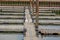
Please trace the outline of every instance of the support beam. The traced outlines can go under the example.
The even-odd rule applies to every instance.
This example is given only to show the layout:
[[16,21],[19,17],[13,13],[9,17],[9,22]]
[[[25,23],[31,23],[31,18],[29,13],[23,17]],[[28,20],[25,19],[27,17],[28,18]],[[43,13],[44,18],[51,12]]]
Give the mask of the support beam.
[[34,9],[34,0],[30,0],[30,10],[32,13],[33,15],[34,13],[33,14]]
[[39,0],[36,0],[36,26],[38,26],[38,22],[39,12]]
[[35,3],[34,2],[36,1],[32,0],[32,5],[33,11],[32,9],[33,12],[33,16],[34,14],[34,9]]

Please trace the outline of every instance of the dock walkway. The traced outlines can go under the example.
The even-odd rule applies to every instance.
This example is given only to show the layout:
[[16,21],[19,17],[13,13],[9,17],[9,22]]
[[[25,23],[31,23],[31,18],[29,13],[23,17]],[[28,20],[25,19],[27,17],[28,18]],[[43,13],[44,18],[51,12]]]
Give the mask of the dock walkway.
[[25,21],[25,25],[24,23],[26,30],[27,28],[26,37],[25,35],[24,40],[38,40],[37,35],[36,37],[35,26],[32,22],[32,21],[31,17],[29,13],[29,9],[25,9],[25,16],[26,20]]

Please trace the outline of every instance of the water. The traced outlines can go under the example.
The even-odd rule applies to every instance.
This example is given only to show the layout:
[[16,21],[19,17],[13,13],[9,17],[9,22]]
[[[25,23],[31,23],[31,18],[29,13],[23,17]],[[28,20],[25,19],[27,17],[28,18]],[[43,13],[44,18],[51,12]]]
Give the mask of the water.
[[60,35],[42,35],[44,36],[39,35],[39,40],[60,40]]
[[[39,28],[38,29],[50,29],[51,30],[51,32],[55,32],[57,30],[57,32],[60,32],[60,31],[58,31],[58,30],[60,30],[60,25],[39,25]],[[41,35],[39,35],[39,40],[60,40],[60,35],[43,35],[41,36]],[[55,31],[54,29],[56,29]],[[52,29],[53,29],[53,30]]]
[[24,40],[24,38],[23,34],[19,33],[13,34],[15,33],[11,34],[6,33],[4,34],[5,33],[0,33],[0,40]]
[[39,25],[39,30],[40,28],[47,29],[60,29],[60,25]]

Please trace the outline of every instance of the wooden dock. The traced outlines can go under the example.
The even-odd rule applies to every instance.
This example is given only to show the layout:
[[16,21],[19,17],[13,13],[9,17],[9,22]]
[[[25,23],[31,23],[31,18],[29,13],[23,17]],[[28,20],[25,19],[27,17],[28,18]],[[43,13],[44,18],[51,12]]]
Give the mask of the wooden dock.
[[25,25],[26,30],[27,28],[26,37],[25,35],[24,40],[38,40],[38,37],[36,36],[35,27],[33,23],[32,24],[32,20],[31,17],[29,13],[29,9],[25,9],[25,18],[26,16]]

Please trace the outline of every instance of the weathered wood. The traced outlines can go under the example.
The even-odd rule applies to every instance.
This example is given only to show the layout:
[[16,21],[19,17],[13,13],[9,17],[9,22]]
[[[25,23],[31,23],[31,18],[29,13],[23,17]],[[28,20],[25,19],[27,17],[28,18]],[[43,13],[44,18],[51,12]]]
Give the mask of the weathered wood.
[[36,26],[38,26],[38,19],[39,15],[38,17],[39,13],[39,0],[36,0]]
[[38,38],[37,38],[34,26],[35,26],[32,22],[32,21],[31,17],[29,13],[29,9],[26,9],[25,11],[25,15],[26,19],[24,24],[26,29],[27,29],[26,33],[26,37],[24,37],[24,40],[38,40]]

